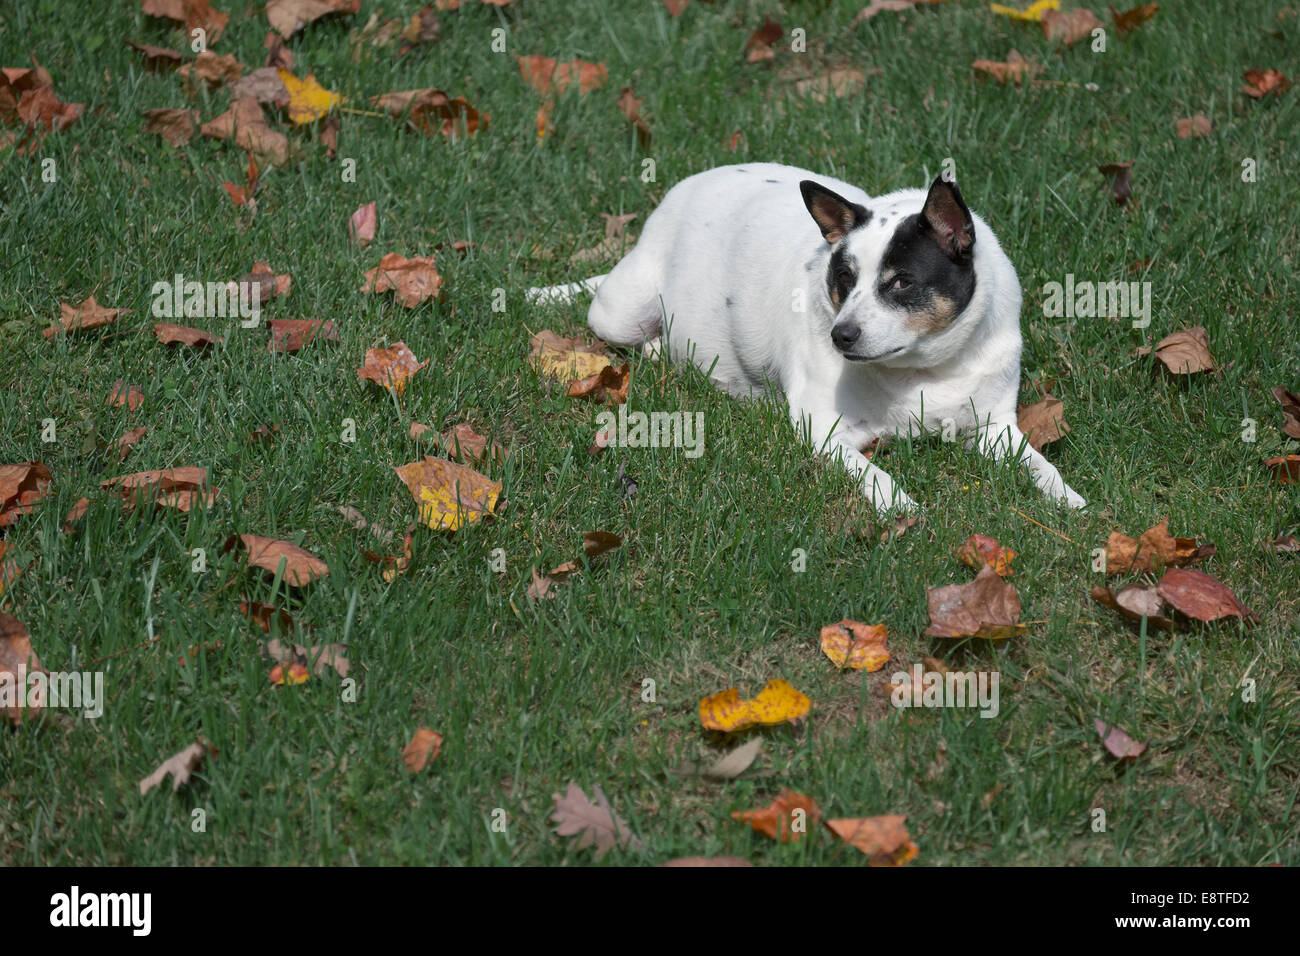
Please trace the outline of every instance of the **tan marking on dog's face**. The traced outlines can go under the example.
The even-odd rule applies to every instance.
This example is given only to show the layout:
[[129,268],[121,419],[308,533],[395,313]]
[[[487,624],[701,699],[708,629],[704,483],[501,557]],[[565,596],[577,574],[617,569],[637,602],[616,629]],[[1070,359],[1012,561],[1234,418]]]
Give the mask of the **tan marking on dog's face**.
[[907,328],[920,335],[932,335],[944,331],[956,317],[957,305],[951,298],[936,295],[931,298],[929,308],[910,312],[906,321]]

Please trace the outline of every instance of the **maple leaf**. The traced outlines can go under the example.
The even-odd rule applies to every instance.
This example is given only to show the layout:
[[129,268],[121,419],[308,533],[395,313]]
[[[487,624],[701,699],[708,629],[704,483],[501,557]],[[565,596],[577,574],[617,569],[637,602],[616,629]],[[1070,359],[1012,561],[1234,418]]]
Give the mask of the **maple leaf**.
[[609,359],[601,350],[601,345],[584,342],[580,337],[564,338],[549,330],[545,330],[531,337],[529,363],[545,376],[567,381],[588,378],[610,365]]
[[[545,575],[540,575],[532,568],[532,582],[527,590],[527,596],[532,600],[541,600],[551,597],[552,585],[563,581],[570,575],[582,569],[578,561],[568,561],[554,568]],[[602,531],[584,532],[584,555],[590,559],[621,546],[622,538],[618,534]]]
[[1010,50],[1005,62],[994,61],[981,59],[973,61],[972,68],[977,76],[986,76],[1002,84],[1011,82],[1018,86],[1026,79],[1031,79],[1043,71],[1043,67],[1022,57],[1016,50]]
[[422,460],[394,467],[396,473],[410,491],[419,508],[419,520],[434,530],[455,530],[493,514],[503,485],[465,466],[427,455]]
[[1122,38],[1128,33],[1136,29],[1143,23],[1155,16],[1159,9],[1159,3],[1151,2],[1133,8],[1122,13],[1116,11],[1113,7],[1109,8],[1116,27],[1117,36]]
[[206,468],[185,466],[130,474],[100,482],[103,490],[114,490],[124,503],[124,511],[145,504],[168,507],[187,513],[195,506],[211,507],[220,490],[208,484]]
[[193,137],[200,116],[196,110],[161,108],[144,111],[145,123],[144,132],[158,135],[173,146],[178,147],[188,144]]
[[1157,593],[1172,607],[1188,617],[1202,621],[1211,621],[1226,617],[1237,617],[1249,624],[1256,623],[1257,617],[1228,587],[1209,574],[1195,569],[1172,568],[1165,573],[1156,586]]
[[180,788],[190,782],[192,774],[200,768],[211,750],[204,739],[200,739],[164,761],[150,774],[139,781],[139,794],[144,795],[161,783],[169,773],[173,779],[173,792],[178,792]]
[[607,365],[594,374],[585,378],[572,381],[567,385],[566,394],[570,397],[578,397],[589,398],[595,401],[605,401],[615,406],[627,403],[630,387],[630,364],[626,363],[618,368]]
[[[448,452],[451,457],[465,464],[475,464],[485,462],[503,462],[508,454],[501,445],[494,441],[490,443],[487,437],[478,433],[468,424],[459,424],[438,436],[437,443]],[[413,436],[416,426],[413,422],[412,428]]]
[[1246,82],[1242,89],[1243,93],[1255,99],[1261,99],[1271,93],[1277,98],[1291,86],[1291,81],[1277,70],[1269,69],[1263,71],[1252,69],[1247,71],[1243,76]]
[[556,824],[555,831],[561,837],[577,837],[571,844],[576,848],[595,847],[597,860],[615,846],[644,850],[643,844],[616,814],[599,786],[593,786],[594,803],[576,783],[569,783],[564,795],[553,793],[553,812],[550,819]]
[[886,648],[887,630],[884,624],[868,625],[845,618],[836,624],[823,626],[820,633],[820,648],[837,667],[872,672],[880,670],[891,656]]
[[275,164],[287,163],[289,155],[289,146],[287,138],[284,134],[270,128],[257,100],[249,97],[233,100],[227,112],[202,125],[199,132],[204,136],[221,140],[232,139],[240,147]]
[[65,302],[60,302],[60,325],[44,329],[43,336],[48,339],[61,332],[69,333],[99,328],[112,323],[121,315],[133,311],[125,308],[113,308],[101,306],[92,294],[80,304],[75,306]]
[[1292,393],[1282,386],[1276,386],[1270,393],[1281,403],[1284,420],[1280,430],[1287,436],[1300,440],[1300,397]]
[[208,332],[202,330],[170,323],[156,323],[153,327],[153,333],[159,342],[166,345],[182,345],[198,348],[204,348],[217,344],[223,344],[225,339],[219,338]]
[[338,334],[333,322],[317,320],[274,319],[269,321],[268,326],[272,335],[267,344],[267,352],[296,352],[317,338],[338,342]]
[[391,290],[396,290],[396,301],[408,308],[414,308],[426,300],[439,298],[443,281],[436,270],[433,256],[407,258],[395,253],[388,253],[383,256],[378,266],[366,272],[362,292],[382,293]]
[[414,374],[427,366],[429,361],[419,362],[404,342],[398,342],[393,347],[367,349],[362,367],[356,371],[359,378],[373,381],[399,396],[403,393],[409,380]]
[[737,778],[754,762],[762,747],[762,737],[754,736],[747,742],[735,748],[723,756],[704,771],[704,775],[712,779],[724,780]]
[[213,89],[240,80],[244,67],[234,55],[219,55],[210,50],[205,49],[197,54],[194,61],[181,67],[178,72],[182,79],[183,88],[192,99],[198,89],[198,84],[194,80],[194,76],[203,81],[204,88]]
[[562,63],[550,57],[532,55],[516,57],[523,79],[541,93],[563,92],[576,81],[581,95],[602,87],[608,78],[608,72],[604,63],[593,63],[577,59]]
[[268,0],[266,7],[266,14],[271,27],[277,31],[283,39],[288,39],[297,31],[323,17],[336,14],[345,15],[355,14],[360,8],[360,0]]
[[251,100],[261,103],[270,103],[279,107],[286,107],[290,101],[289,91],[280,77],[280,68],[268,66],[254,70],[231,83],[230,90],[232,101]]
[[371,104],[388,113],[391,118],[404,121],[408,127],[431,137],[436,132],[449,137],[456,137],[462,130],[469,136],[487,126],[490,116],[471,107],[464,97],[451,98],[441,89],[425,88],[387,93],[371,98]]
[[811,700],[783,679],[774,679],[767,684],[759,694],[748,700],[741,700],[737,687],[701,699],[699,705],[700,720],[704,729],[734,732],[757,726],[772,726],[800,719],[808,713],[811,707]]
[[1106,574],[1116,575],[1132,571],[1151,571],[1159,564],[1166,566],[1182,566],[1203,561],[1216,553],[1216,546],[1212,544],[1198,545],[1194,538],[1176,538],[1167,530],[1167,518],[1143,532],[1140,538],[1134,539],[1117,530],[1112,531],[1106,543]]
[[1018,404],[1017,409],[1017,424],[1019,429],[1027,438],[1031,447],[1041,452],[1044,447],[1069,433],[1070,429],[1063,416],[1063,401],[1045,393],[1040,401],[1030,404]]

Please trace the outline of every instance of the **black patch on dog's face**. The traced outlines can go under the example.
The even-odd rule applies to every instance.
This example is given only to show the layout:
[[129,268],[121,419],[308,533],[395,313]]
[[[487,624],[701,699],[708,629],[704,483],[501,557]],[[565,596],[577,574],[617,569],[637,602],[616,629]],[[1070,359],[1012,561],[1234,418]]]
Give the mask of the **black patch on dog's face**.
[[858,277],[852,261],[849,258],[844,244],[840,244],[833,252],[827,267],[826,280],[828,293],[833,307],[837,312],[856,284]]
[[966,255],[955,258],[949,256],[925,227],[921,215],[915,214],[900,220],[881,260],[877,291],[882,301],[916,314],[921,332],[930,333],[941,331],[966,308],[974,294],[976,282],[973,256]]

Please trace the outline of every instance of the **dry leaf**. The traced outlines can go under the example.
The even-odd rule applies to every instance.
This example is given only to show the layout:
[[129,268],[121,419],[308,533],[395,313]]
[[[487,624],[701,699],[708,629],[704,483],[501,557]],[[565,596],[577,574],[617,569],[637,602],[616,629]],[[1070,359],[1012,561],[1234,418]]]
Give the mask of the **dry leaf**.
[[1027,438],[1031,447],[1040,452],[1047,445],[1068,434],[1070,429],[1063,416],[1063,402],[1047,393],[1040,401],[1030,404],[1019,404],[1017,408],[1017,424],[1019,429]]
[[1014,585],[1000,578],[991,566],[984,565],[973,582],[926,589],[931,624],[925,633],[931,637],[952,638],[977,637],[991,639],[1004,639],[1028,630],[1019,620],[1021,605]]
[[1062,45],[1068,47],[1091,36],[1093,30],[1103,25],[1091,10],[1083,9],[1066,11],[1052,10],[1044,12],[1041,21],[1045,38],[1048,42],[1061,41]]
[[820,646],[824,654],[840,669],[847,668],[872,672],[880,670],[891,656],[886,648],[887,630],[884,624],[868,625],[845,618],[836,624],[821,627]]
[[1254,99],[1260,99],[1271,93],[1275,96],[1279,96],[1291,86],[1291,81],[1277,70],[1269,69],[1263,71],[1252,69],[1242,74],[1246,82],[1241,91]]
[[201,135],[222,140],[232,139],[240,147],[275,164],[284,164],[289,158],[289,145],[286,135],[268,127],[260,105],[256,99],[246,97],[234,100],[227,112],[202,125],[200,129]]
[[741,700],[738,689],[733,688],[701,699],[699,705],[700,720],[704,729],[731,732],[743,730],[756,726],[772,726],[800,719],[808,713],[812,702],[784,679],[774,679],[767,684],[760,693],[750,700]]
[[1293,535],[1288,535],[1284,536],[1279,536],[1268,543],[1268,548],[1272,551],[1279,554],[1296,553],[1300,553],[1300,539]]
[[289,634],[293,632],[296,626],[292,616],[284,609],[258,602],[250,602],[245,600],[240,602],[239,609],[242,614],[250,620],[257,624],[267,633],[271,633],[273,624],[278,626],[280,633]]
[[[1216,367],[1208,346],[1208,334],[1202,326],[1179,330],[1162,339],[1154,348],[1155,357],[1161,361],[1171,374],[1190,374],[1202,371],[1214,371]],[[1148,347],[1139,347],[1138,354],[1145,355],[1153,351]]]
[[[552,596],[553,585],[563,581],[570,575],[580,570],[582,566],[578,561],[568,561],[550,570],[546,575],[539,575],[535,568],[531,569],[532,580],[526,592],[530,600],[543,600]],[[584,554],[589,560],[621,546],[622,538],[618,534],[602,531],[584,532]]]
[[295,587],[302,587],[314,580],[329,575],[329,569],[326,563],[302,548],[288,541],[273,539],[251,534],[240,534],[229,537],[222,549],[223,554],[232,549],[238,541],[248,552],[247,562],[250,567],[258,567],[273,575],[279,573],[283,564],[282,580]]
[[978,571],[984,565],[991,566],[1000,577],[1010,577],[1013,573],[1011,565],[1017,553],[1007,547],[999,545],[995,538],[973,533],[957,550],[956,555],[961,562]]
[[422,460],[394,467],[398,477],[406,484],[419,508],[419,520],[433,529],[455,530],[493,514],[501,492],[502,485],[465,466],[426,455]]
[[814,799],[783,787],[776,798],[769,806],[756,810],[732,812],[732,818],[747,824],[756,831],[783,843],[794,842],[808,835],[821,818],[821,811]]
[[1147,618],[1149,626],[1168,631],[1175,630],[1176,624],[1168,615],[1168,610],[1155,587],[1149,587],[1136,584],[1130,584],[1113,593],[1107,587],[1097,586],[1091,589],[1091,599],[1116,612],[1129,621],[1140,623],[1143,617]]
[[589,398],[597,402],[605,401],[613,405],[622,405],[628,401],[630,386],[630,364],[626,363],[618,368],[607,365],[594,374],[585,378],[571,381],[567,387],[566,394],[570,397]]
[[1115,162],[1098,165],[1098,169],[1107,180],[1114,202],[1119,206],[1125,206],[1135,204],[1132,198],[1132,161],[1127,162]]
[[577,263],[592,263],[618,259],[622,257],[627,248],[633,244],[633,239],[626,234],[626,225],[636,218],[637,214],[616,215],[601,213],[605,221],[605,234],[603,239],[592,247],[578,251],[570,256],[570,261]]
[[322,17],[333,14],[349,15],[358,12],[360,7],[360,0],[268,0],[265,9],[270,26],[277,31],[283,39],[288,39],[298,30]]
[[430,137],[436,132],[449,137],[455,137],[463,131],[470,136],[487,126],[490,116],[473,109],[464,97],[451,98],[441,89],[424,88],[420,89],[387,93],[370,99],[371,104],[388,113],[391,118],[404,121],[407,126]]
[[428,360],[420,363],[404,342],[398,342],[393,347],[367,349],[362,367],[356,371],[359,378],[372,381],[401,397],[411,377],[429,364]]
[[[483,462],[503,462],[507,456],[505,449],[498,443],[494,441],[489,444],[488,438],[478,433],[468,424],[463,423],[455,426],[438,437],[437,443],[448,452],[451,457],[463,463],[472,465]],[[417,423],[411,425],[411,438],[418,438]],[[426,428],[421,425],[420,429]]]
[[1272,389],[1271,394],[1281,403],[1284,419],[1281,430],[1287,436],[1300,440],[1300,397],[1292,393],[1282,386]]
[[1263,463],[1270,469],[1277,484],[1289,484],[1300,483],[1300,455],[1286,455],[1267,460]]
[[[748,861],[738,857],[724,856],[726,857],[681,857],[659,864],[659,867],[750,867],[754,865]],[[685,5],[690,0],[664,0],[665,4],[679,2]]]
[[1197,114],[1189,118],[1176,120],[1176,134],[1178,138],[1183,139],[1208,136],[1211,130],[1211,120],[1202,114]]
[[1134,571],[1150,571],[1159,566],[1178,567],[1203,561],[1216,553],[1216,546],[1212,544],[1198,545],[1194,538],[1174,538],[1167,529],[1167,517],[1159,523],[1144,531],[1140,538],[1134,539],[1117,530],[1111,532],[1106,544],[1106,574],[1116,575]]
[[255,70],[229,84],[232,101],[251,100],[261,103],[269,103],[279,107],[286,107],[291,99],[289,91],[280,77],[280,69],[268,66]]
[[[310,676],[320,677],[327,666],[332,667],[341,678],[346,678],[350,670],[350,661],[343,655],[347,648],[340,643],[306,646],[273,638],[264,644],[261,650],[262,655],[291,666],[288,676],[292,678],[294,665],[301,670],[301,680],[291,680],[290,683],[302,683]],[[266,605],[254,605],[259,609]],[[282,610],[278,614],[286,616]]]
[[324,116],[336,106],[344,102],[342,97],[322,87],[311,73],[304,79],[300,79],[287,70],[280,69],[278,75],[289,95],[289,101],[286,108],[288,118],[294,125],[301,125],[312,122]]
[[440,752],[443,741],[442,735],[430,729],[423,727],[419,727],[403,751],[402,756],[407,771],[411,773],[418,773],[423,770],[429,761],[437,757]]
[[10,614],[0,612],[0,688],[6,691],[6,696],[12,693],[12,704],[5,707],[5,712],[10,723],[15,726],[22,724],[24,710],[40,710],[45,703],[43,690],[34,686],[29,694],[28,674],[45,673],[30,643],[30,635],[24,625]]
[[1109,8],[1116,27],[1117,36],[1122,38],[1129,32],[1133,31],[1143,23],[1155,16],[1159,9],[1159,3],[1151,2],[1133,8],[1122,13],[1117,12],[1113,7]]
[[355,210],[349,220],[349,236],[363,247],[374,239],[377,225],[376,210],[376,202],[372,201]]
[[[258,260],[252,267],[249,273],[244,274],[239,281],[250,285],[257,284],[259,296],[259,304],[264,304],[275,298],[287,296],[292,288],[292,277],[288,274],[275,274],[266,261]],[[232,297],[238,294],[236,289],[231,289]]]
[[555,832],[562,837],[577,836],[572,846],[579,848],[595,846],[597,860],[617,845],[642,851],[643,845],[616,814],[599,786],[593,786],[594,802],[575,783],[569,783],[565,795],[553,794],[553,812],[550,819],[556,824]]
[[78,305],[72,305],[66,302],[60,302],[60,325],[45,329],[43,333],[48,340],[61,331],[68,333],[98,328],[111,324],[121,315],[133,311],[125,308],[112,308],[99,305],[93,295]]
[[442,280],[434,266],[434,256],[407,258],[395,253],[388,253],[383,256],[378,266],[366,272],[362,292],[372,292],[380,293],[395,289],[397,302],[408,308],[414,308],[427,299],[439,297]]
[[47,467],[41,462],[22,462],[24,463],[0,465],[0,527],[12,525],[20,515],[34,510],[35,504],[51,492],[52,476]]
[[200,739],[166,760],[149,775],[139,781],[139,789],[142,796],[161,783],[167,774],[171,774],[173,779],[173,792],[177,792],[184,785],[190,782],[191,776],[203,763],[209,752],[206,742]]
[[1136,741],[1120,728],[1108,725],[1100,719],[1094,719],[1094,726],[1106,749],[1112,756],[1122,760],[1132,760],[1141,755],[1149,746],[1145,743],[1140,743]]
[[338,342],[338,335],[333,323],[329,321],[313,320],[273,319],[268,324],[272,336],[267,344],[267,352],[296,352],[317,338]]
[[162,108],[144,111],[145,122],[144,132],[158,135],[175,147],[187,145],[193,137],[199,116],[196,110]]
[[286,668],[282,663],[273,667],[269,675],[269,679],[272,684],[280,686],[295,686],[303,684],[310,678],[310,674],[304,665],[295,661]]
[[918,855],[919,849],[911,840],[905,825],[906,815],[884,815],[874,817],[851,819],[827,819],[825,824],[837,837],[867,855],[871,866],[904,866]]
[[1019,87],[1026,78],[1031,79],[1043,71],[1043,67],[1024,58],[1016,50],[1010,50],[1005,62],[982,60],[973,60],[972,67],[977,76],[987,76],[999,83],[1004,84],[1012,82]]
[[153,327],[153,333],[161,344],[172,345],[178,344],[192,347],[203,348],[217,344],[224,343],[224,339],[215,336],[205,331],[189,327],[182,326],[171,323],[156,323]]
[[902,12],[913,8],[920,0],[873,0],[870,4],[858,12],[850,23],[850,30],[861,23],[871,19],[883,12]]
[[[670,17],[679,17],[685,10],[689,4],[690,0],[663,0],[664,5],[669,13]],[[667,866],[673,864],[667,863],[660,865]],[[682,866],[687,864],[678,864]]]
[[187,64],[179,69],[184,88],[191,97],[196,85],[191,78],[196,76],[203,81],[207,89],[214,89],[224,84],[228,84],[238,80],[243,72],[243,66],[234,55],[218,55],[208,49],[198,53],[192,64]]
[[783,37],[783,31],[780,25],[767,17],[764,24],[751,35],[743,51],[748,62],[755,62],[774,58],[774,52],[772,45]]
[[118,438],[115,444],[118,452],[118,462],[124,461],[131,449],[147,432],[148,428],[143,426],[128,431]]
[[1167,571],[1157,584],[1157,593],[1172,607],[1188,617],[1202,621],[1211,621],[1226,617],[1238,617],[1252,625],[1257,619],[1256,615],[1246,607],[1228,587],[1207,573],[1194,569],[1174,568]]
[[635,129],[640,147],[644,150],[649,150],[652,139],[652,133],[647,121],[640,115],[640,109],[644,101],[636,97],[632,87],[622,87],[617,105],[620,110]]
[[187,514],[194,506],[210,507],[216,498],[220,490],[209,485],[206,468],[186,466],[129,474],[101,482],[101,489],[112,490],[124,501],[124,510],[147,504],[173,508]]
[[561,63],[552,58],[535,56],[517,56],[521,75],[526,82],[542,93],[561,93],[576,81],[581,95],[604,86],[609,74],[603,63],[592,63],[577,59]]
[[545,330],[531,337],[529,363],[544,375],[565,381],[589,378],[611,364],[608,357],[603,354],[599,345],[586,343],[580,337],[564,338],[549,330]]
[[762,747],[762,737],[754,736],[747,742],[735,748],[720,758],[704,772],[705,776],[714,779],[724,780],[738,777],[753,764]]
[[127,45],[141,54],[144,59],[146,69],[152,72],[168,72],[176,69],[182,62],[181,52],[156,46],[138,44],[132,41],[127,41]]

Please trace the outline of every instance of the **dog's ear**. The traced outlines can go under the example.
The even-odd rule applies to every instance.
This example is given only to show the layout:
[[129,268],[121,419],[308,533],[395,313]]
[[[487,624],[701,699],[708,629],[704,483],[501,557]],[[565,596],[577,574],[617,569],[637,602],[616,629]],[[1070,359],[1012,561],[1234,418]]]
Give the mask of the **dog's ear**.
[[855,227],[867,221],[870,217],[869,211],[811,180],[803,180],[799,186],[806,206],[827,242],[835,243]]
[[930,234],[950,258],[957,259],[969,253],[974,243],[974,229],[970,213],[955,182],[949,182],[941,177],[934,180],[926,198],[921,217],[922,229]]

